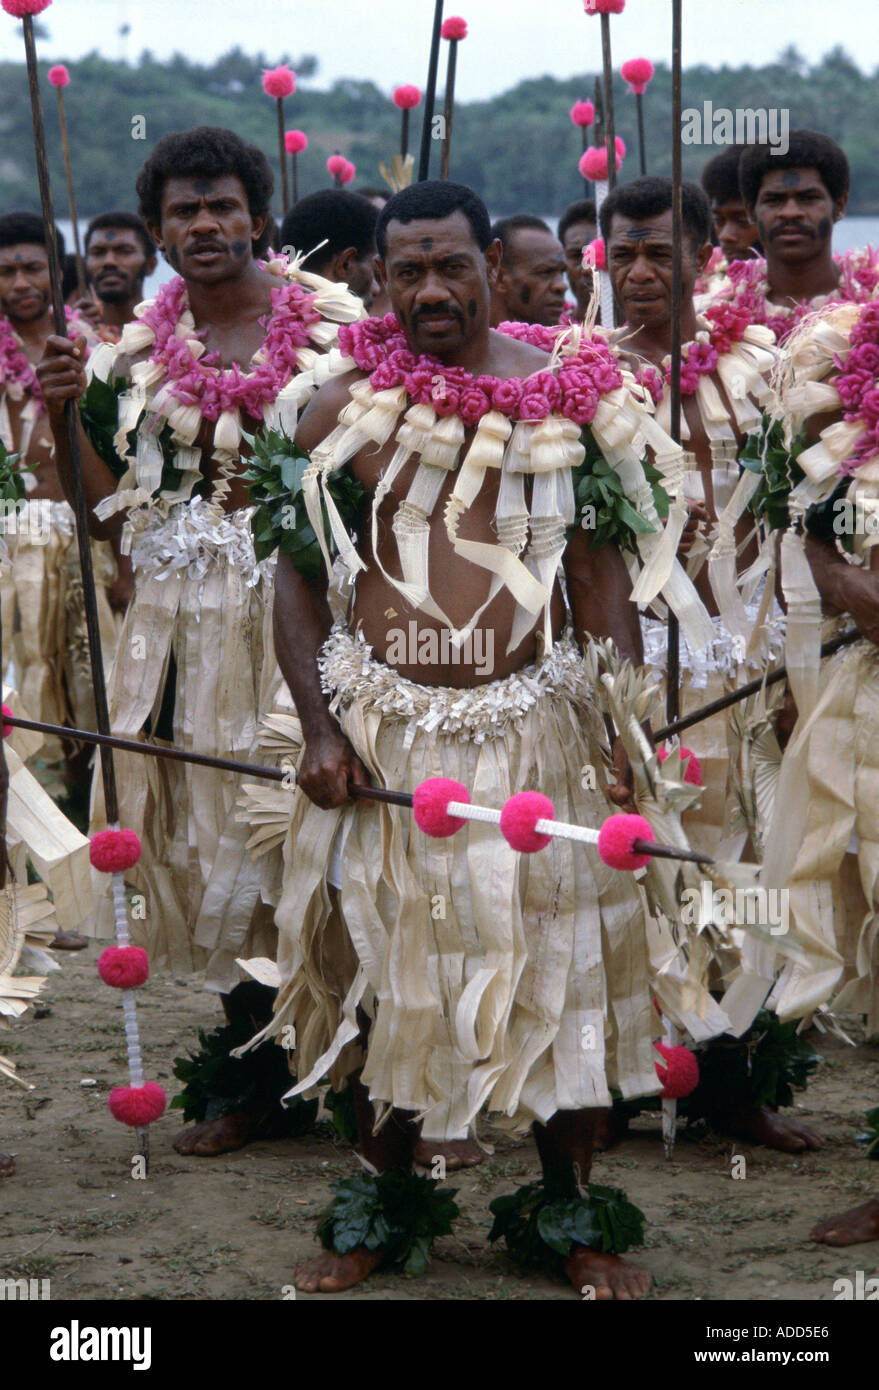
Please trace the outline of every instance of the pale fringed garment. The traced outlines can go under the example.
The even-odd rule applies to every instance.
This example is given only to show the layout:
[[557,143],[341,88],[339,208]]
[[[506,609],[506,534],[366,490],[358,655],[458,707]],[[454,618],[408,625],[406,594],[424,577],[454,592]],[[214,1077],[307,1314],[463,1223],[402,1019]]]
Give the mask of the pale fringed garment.
[[[125,621],[109,683],[110,724],[116,734],[138,738],[147,720],[157,721],[172,652],[177,665],[172,740],[177,747],[246,761],[253,751],[259,711],[271,700],[271,684],[278,680],[271,638],[270,592],[273,563],[255,561],[249,527],[249,510],[217,517],[208,504],[198,499],[174,508],[164,524],[153,515],[136,515],[141,528],[132,546],[137,591]],[[271,914],[260,899],[260,871],[246,851],[246,831],[233,819],[240,778],[235,774],[116,752],[115,759],[120,799],[120,823],[138,831],[145,853],[128,878],[146,898],[143,917],[133,911],[132,938],[149,950],[152,963],[178,970],[205,970],[207,987],[227,992],[239,978],[233,959],[243,952],[261,954],[272,948]],[[97,935],[113,936],[111,901],[103,897],[97,919]],[[95,825],[104,824],[100,778],[96,778]]]
[[[19,504],[3,521],[10,559],[9,575],[4,585],[3,631],[10,644],[21,700],[33,718],[48,723],[94,729],[95,718],[79,558],[72,510],[66,502],[30,499]],[[95,541],[91,543],[105,670],[113,659],[119,624],[107,601],[107,589],[116,577],[116,565],[108,544]],[[55,737],[46,740],[41,756],[50,763],[60,762],[63,756],[60,743]]]
[[[285,883],[278,909],[280,992],[269,1036],[295,1026],[297,1091],[309,1092],[329,1074],[336,1084],[361,1064],[357,1007],[372,1020],[362,1079],[380,1115],[391,1105],[422,1115],[424,1137],[439,1140],[464,1137],[482,1108],[502,1113],[517,1130],[562,1110],[607,1106],[612,1086],[630,1098],[658,1090],[652,1043],[662,1030],[649,991],[645,908],[635,881],[602,865],[594,847],[558,840],[535,856],[515,854],[494,826],[470,822],[449,840],[430,839],[417,830],[407,809],[359,803],[324,812],[297,792],[285,850]],[[584,675],[582,658],[569,641],[558,643],[543,664],[471,690],[415,686],[372,658],[366,645],[340,630],[332,635],[321,659],[322,678],[344,732],[378,784],[409,791],[427,777],[446,776],[464,783],[474,801],[499,808],[513,792],[536,787],[553,800],[556,818],[598,828],[610,810],[601,790],[588,790],[587,766],[603,777],[603,727]]]
[[[747,832],[743,830],[730,775],[731,760],[737,759],[738,737],[731,723],[730,711],[722,711],[686,729],[680,740],[695,756],[701,765],[703,789],[699,804],[683,813],[683,824],[693,844],[713,857],[737,858],[744,848]],[[714,617],[715,639],[703,649],[694,652],[682,635],[680,641],[680,717],[684,717],[735,690],[765,670],[765,662],[748,656],[745,640],[729,632],[722,618]],[[667,624],[645,616],[642,620],[645,664],[664,688],[667,663]],[[768,651],[770,661],[779,656],[783,646],[783,617],[773,604],[764,627],[761,603],[747,604],[745,612],[753,633],[763,625],[763,642],[758,650]]]
[[[236,410],[222,413],[215,429],[213,458],[221,465],[210,500],[191,495],[201,477],[201,450],[195,443],[202,421],[198,410],[174,406],[153,363],[145,359],[132,367],[133,386],[121,396],[116,446],[129,466],[116,491],[95,509],[102,518],[129,507],[122,547],[129,548],[137,582],[108,682],[110,726],[122,736],[140,738],[147,720],[156,728],[172,656],[177,664],[173,693],[173,742],[177,747],[252,762],[260,712],[271,708],[281,681],[270,633],[274,561],[256,562],[250,528],[251,508],[225,514],[221,507],[232,475],[240,470],[241,421]],[[226,993],[241,979],[236,956],[273,954],[275,937],[270,906],[262,899],[262,870],[247,851],[248,829],[234,818],[240,783],[237,775],[135,755],[115,753],[121,824],[136,829],[144,845],[143,857],[127,877],[145,900],[132,909],[132,937],[149,950],[152,964],[180,971],[203,970],[207,988]],[[309,328],[310,345],[296,352],[298,371],[263,409],[264,425],[294,433],[298,412],[322,380],[351,366],[333,346],[339,322],[362,318],[362,304],[342,287],[279,259],[268,264],[269,272],[313,292],[320,320]],[[116,348],[108,346],[93,354],[89,367],[105,380],[114,372],[120,354],[144,352],[154,336],[142,319],[144,305]],[[175,492],[163,485],[163,462],[153,429],[167,418],[174,430],[175,462],[184,478]],[[114,936],[112,906],[105,884],[94,884],[103,894],[96,915],[96,935]],[[95,778],[93,828],[105,824],[101,778]],[[127,432],[137,427],[135,454],[127,453]],[[189,310],[180,317],[184,330],[195,329]]]

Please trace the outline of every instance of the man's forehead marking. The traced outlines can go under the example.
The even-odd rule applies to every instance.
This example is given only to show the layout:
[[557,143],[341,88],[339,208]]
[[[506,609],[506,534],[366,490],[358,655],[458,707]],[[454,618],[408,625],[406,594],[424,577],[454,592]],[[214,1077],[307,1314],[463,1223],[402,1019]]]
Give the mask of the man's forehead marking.
[[785,187],[791,187],[798,186],[801,181],[800,173],[796,170],[787,170],[782,173],[781,183]]

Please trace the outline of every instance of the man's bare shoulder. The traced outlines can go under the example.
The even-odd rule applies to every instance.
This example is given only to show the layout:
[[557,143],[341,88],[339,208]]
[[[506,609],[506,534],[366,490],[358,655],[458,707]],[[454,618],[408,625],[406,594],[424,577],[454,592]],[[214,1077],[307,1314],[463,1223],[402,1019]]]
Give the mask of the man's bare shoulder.
[[550,358],[547,353],[527,343],[492,330],[490,338],[491,373],[502,378],[527,377],[548,367]]
[[319,388],[302,414],[296,433],[296,441],[300,448],[309,451],[316,447],[336,426],[340,412],[350,399],[350,389],[354,383],[364,378],[364,373],[357,368],[332,378]]

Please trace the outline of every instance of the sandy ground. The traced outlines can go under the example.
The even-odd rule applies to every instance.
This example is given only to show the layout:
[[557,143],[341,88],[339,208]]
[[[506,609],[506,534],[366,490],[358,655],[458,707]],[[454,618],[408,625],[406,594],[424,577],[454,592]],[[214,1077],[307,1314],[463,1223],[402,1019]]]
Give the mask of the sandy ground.
[[[45,1017],[29,1015],[11,1032],[0,1033],[0,1048],[35,1087],[27,1093],[0,1081],[0,1148],[16,1154],[17,1173],[0,1184],[0,1278],[50,1278],[52,1299],[280,1300],[297,1264],[315,1249],[314,1219],[327,1200],[328,1181],[359,1171],[352,1151],[326,1126],[305,1139],[258,1143],[219,1159],[180,1158],[171,1147],[180,1117],[174,1111],[152,1127],[152,1160],[146,1180],[132,1178],[132,1146],[126,1131],[111,1118],[105,1104],[109,1088],[126,1080],[119,996],[101,984],[94,969],[96,947],[66,958],[44,992]],[[595,1162],[594,1180],[623,1187],[648,1217],[647,1245],[638,1256],[654,1275],[656,1300],[832,1300],[834,1278],[879,1275],[879,1243],[834,1250],[812,1244],[807,1235],[815,1219],[879,1194],[879,1164],[867,1162],[854,1140],[867,1110],[879,1102],[879,1047],[821,1041],[825,1062],[798,1106],[798,1113],[827,1137],[825,1150],[799,1159],[740,1144],[747,1176],[732,1179],[732,1143],[701,1131],[682,1131],[673,1161],[664,1160],[657,1116],[642,1116],[629,1140]],[[487,1131],[496,1151],[479,1169],[450,1177],[463,1212],[453,1235],[437,1243],[433,1264],[421,1280],[379,1273],[346,1299],[574,1299],[574,1292],[539,1275],[520,1272],[502,1250],[488,1246],[489,1200],[538,1175],[534,1144]],[[198,1025],[215,1026],[219,1013],[216,998],[185,981],[156,975],[138,997],[148,1074],[175,1092],[171,1060],[194,1042]]]

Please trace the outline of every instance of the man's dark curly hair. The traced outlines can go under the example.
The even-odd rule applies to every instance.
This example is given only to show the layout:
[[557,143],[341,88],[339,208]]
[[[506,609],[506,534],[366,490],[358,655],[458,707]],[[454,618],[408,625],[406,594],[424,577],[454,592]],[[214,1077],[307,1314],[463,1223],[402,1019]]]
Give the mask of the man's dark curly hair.
[[245,189],[252,219],[269,215],[274,179],[268,162],[260,149],[245,142],[230,129],[203,126],[185,131],[170,133],[160,140],[138,175],[136,186],[141,217],[149,224],[158,225],[161,220],[161,201],[164,187],[169,178],[213,178],[229,175],[237,176]]
[[806,129],[790,130],[788,148],[785,154],[778,154],[770,146],[756,145],[745,148],[739,164],[739,181],[742,195],[747,206],[755,206],[765,174],[775,170],[799,168],[812,168],[816,170],[834,203],[849,192],[850,168],[848,159],[840,145],[830,137],[820,132]]

